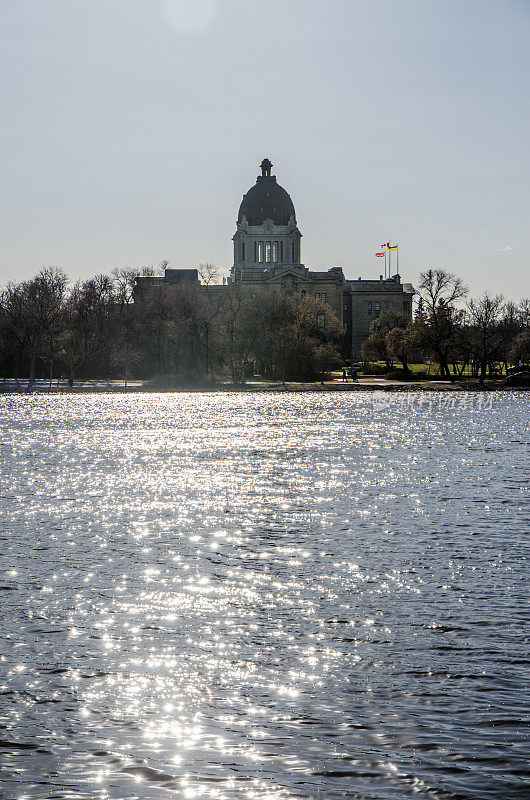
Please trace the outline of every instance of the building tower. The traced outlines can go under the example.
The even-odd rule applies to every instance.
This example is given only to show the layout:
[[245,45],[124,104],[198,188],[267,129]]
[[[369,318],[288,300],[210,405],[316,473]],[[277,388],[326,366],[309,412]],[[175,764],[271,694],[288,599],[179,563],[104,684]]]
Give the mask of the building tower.
[[242,270],[262,270],[280,266],[301,267],[301,234],[297,226],[294,206],[290,196],[276,181],[276,176],[271,175],[272,163],[266,157],[261,164],[262,174],[257,177],[256,184],[244,195],[239,209],[236,232],[233,237],[234,247],[234,267],[233,272],[236,276]]

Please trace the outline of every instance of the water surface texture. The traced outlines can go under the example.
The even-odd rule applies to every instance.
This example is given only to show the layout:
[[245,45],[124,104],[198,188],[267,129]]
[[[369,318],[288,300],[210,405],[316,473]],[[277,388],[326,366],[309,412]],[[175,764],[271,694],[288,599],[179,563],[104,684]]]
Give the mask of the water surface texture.
[[528,517],[527,394],[494,393],[490,407],[466,400],[453,407],[428,394],[402,396],[361,393],[6,396],[0,398],[1,493],[0,797],[38,799],[177,798],[288,800],[299,798],[517,800],[529,797]]

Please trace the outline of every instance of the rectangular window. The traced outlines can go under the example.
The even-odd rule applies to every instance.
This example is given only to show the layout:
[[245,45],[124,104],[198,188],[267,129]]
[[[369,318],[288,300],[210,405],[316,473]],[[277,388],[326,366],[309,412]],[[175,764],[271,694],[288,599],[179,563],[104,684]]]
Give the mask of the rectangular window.
[[383,308],[384,310],[388,310],[388,303],[386,302],[383,303]]
[[245,261],[245,244],[243,241],[241,244],[241,260],[244,261]]
[[292,262],[294,263],[296,260],[295,254],[296,254],[295,248],[295,244],[296,243],[292,242]]
[[344,311],[348,311],[348,305],[346,304],[344,304],[344,308],[343,309]]
[[343,329],[346,333],[348,329],[348,324],[349,323],[345,322],[343,324]]
[[372,303],[370,303],[372,302],[368,303],[368,311],[371,312],[372,310]]
[[278,243],[276,240],[273,244],[273,262],[276,263],[278,262]]
[[280,262],[283,263],[284,259],[284,244],[282,240],[280,243]]
[[270,263],[272,258],[271,251],[271,242],[267,240],[266,245],[266,262]]
[[315,297],[316,299],[320,299],[320,293],[315,293]]
[[261,240],[258,244],[258,260],[261,264],[264,260],[264,244]]
[[325,292],[323,293],[321,293],[320,298],[322,301],[326,302],[326,296],[327,296]]
[[380,309],[380,302],[378,301],[376,302],[375,303],[375,311],[379,311]]
[[317,318],[317,323],[318,327],[323,328],[324,326],[324,315],[318,315]]

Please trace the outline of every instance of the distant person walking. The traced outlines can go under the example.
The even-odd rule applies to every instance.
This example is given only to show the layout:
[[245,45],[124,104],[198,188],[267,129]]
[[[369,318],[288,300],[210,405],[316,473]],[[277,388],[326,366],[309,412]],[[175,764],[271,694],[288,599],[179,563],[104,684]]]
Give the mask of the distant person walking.
[[347,379],[346,368],[343,367],[342,370],[342,380],[347,382]]

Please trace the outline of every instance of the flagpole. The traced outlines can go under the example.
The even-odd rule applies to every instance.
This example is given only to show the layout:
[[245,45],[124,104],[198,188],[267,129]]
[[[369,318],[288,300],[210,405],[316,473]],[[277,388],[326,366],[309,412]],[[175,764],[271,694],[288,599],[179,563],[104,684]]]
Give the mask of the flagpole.
[[389,246],[388,250],[389,254],[389,264],[388,277],[390,277],[391,271],[391,250]]
[[398,245],[396,250],[397,264],[397,274],[399,274],[399,245]]
[[385,264],[385,277],[386,279],[387,265],[387,250],[385,246],[384,250]]

